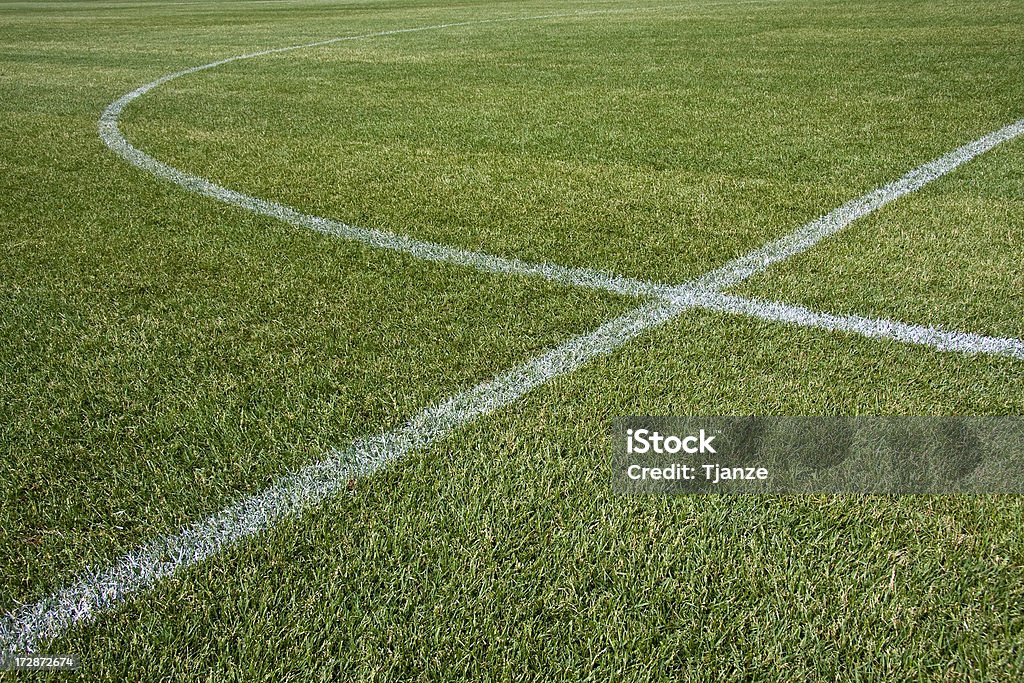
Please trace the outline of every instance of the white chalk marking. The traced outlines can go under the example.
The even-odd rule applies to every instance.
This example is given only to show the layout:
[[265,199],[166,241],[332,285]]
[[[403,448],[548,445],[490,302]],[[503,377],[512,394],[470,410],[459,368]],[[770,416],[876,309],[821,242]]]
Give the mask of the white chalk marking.
[[694,284],[698,287],[720,290],[738,283],[778,262],[805,251],[855,221],[947,174],[958,167],[999,144],[1010,140],[1024,133],[1024,118],[992,132],[911,171],[898,180],[868,193],[841,206],[829,213],[805,225],[798,230],[730,262],[724,266],[697,279]]
[[363,228],[338,221],[310,215],[283,204],[258,198],[226,188],[204,178],[190,174],[160,161],[137,148],[125,138],[119,127],[119,117],[130,103],[156,88],[178,78],[231,63],[269,55],[336,44],[341,42],[465,26],[613,14],[655,10],[659,7],[628,10],[597,10],[457,22],[340,37],[303,44],[248,53],[181,70],[158,78],[118,98],[105,109],[99,120],[99,136],[111,150],[133,165],[156,176],[170,181],[192,192],[301,227],[364,243],[373,247],[405,253],[424,260],[468,266],[487,272],[537,277],[571,285],[604,290],[630,296],[657,296],[667,291],[670,287],[585,268],[575,268],[547,263],[534,263],[467,250],[374,229]]
[[298,514],[346,487],[350,479],[367,475],[417,449],[421,449],[478,418],[510,404],[528,392],[560,374],[573,371],[600,354],[608,353],[645,331],[678,314],[679,307],[657,299],[601,326],[595,331],[573,339],[536,358],[422,411],[397,429],[355,442],[352,446],[279,481],[265,491],[242,500],[216,514],[125,555],[109,569],[86,577],[38,602],[28,604],[8,614],[0,624],[0,653],[16,654],[36,651],[40,642],[57,637],[75,625],[92,621],[100,612],[118,605],[131,595],[180,570],[215,555],[240,540],[270,528],[286,515]]
[[[463,249],[307,214],[283,204],[258,198],[229,189],[161,162],[133,146],[119,130],[118,119],[127,105],[155,88],[177,78],[233,62],[279,53],[330,45],[338,42],[472,25],[631,12],[637,10],[596,10],[590,11],[458,22],[348,36],[248,53],[171,73],[144,85],[114,101],[103,112],[99,125],[100,136],[110,149],[137,167],[191,191],[293,225],[361,242],[370,246],[408,254],[421,259],[470,267],[486,272],[544,278],[551,281],[638,297],[660,297],[677,301],[696,290],[719,291],[742,281],[774,264],[806,250],[860,218],[931,182],[997,145],[1024,133],[1024,119],[1001,128],[911,171],[898,180],[855,199],[787,235],[700,277],[696,281],[676,287],[591,269],[570,267],[551,263],[535,263]],[[820,315],[793,316],[788,322],[810,325],[825,318]],[[958,350],[947,345],[933,345],[939,350]],[[880,321],[895,329],[903,323]]]
[[914,325],[890,320],[849,315],[837,315],[819,312],[796,305],[745,298],[726,294],[704,291],[682,299],[704,309],[750,316],[769,321],[786,323],[838,332],[852,333],[872,338],[893,340],[909,344],[925,346],[935,350],[972,355],[983,354],[1001,355],[1024,360],[1024,340],[1015,338],[984,336],[979,334],[945,330],[939,327]]
[[911,342],[948,350],[1019,355],[1022,341],[948,332],[887,321],[817,313],[800,307],[745,299],[719,293],[718,289],[741,282],[752,274],[803,251],[861,217],[939,177],[985,151],[1024,132],[1024,120],[1005,127],[909,173],[900,180],[846,204],[789,235],[686,284],[672,288],[591,271],[524,262],[455,249],[313,217],[285,206],[232,191],[168,166],[131,146],[118,131],[117,119],[126,104],[159,85],[180,76],[246,58],[359,38],[507,20],[489,20],[383,32],[252,53],[177,72],[154,81],[115,101],[104,113],[99,126],[105,143],[131,163],[194,191],[288,222],[434,260],[474,266],[492,272],[526,274],[639,296],[654,295],[658,298],[501,375],[428,408],[395,430],[359,441],[204,520],[125,555],[109,569],[88,576],[42,600],[15,608],[0,623],[0,653],[35,652],[40,642],[60,636],[74,625],[85,623],[174,572],[205,560],[240,540],[269,529],[284,516],[303,512],[338,491],[353,477],[365,476],[415,450],[424,448],[474,420],[502,408],[558,375],[577,369],[597,355],[610,353],[636,336],[662,324],[694,306]]

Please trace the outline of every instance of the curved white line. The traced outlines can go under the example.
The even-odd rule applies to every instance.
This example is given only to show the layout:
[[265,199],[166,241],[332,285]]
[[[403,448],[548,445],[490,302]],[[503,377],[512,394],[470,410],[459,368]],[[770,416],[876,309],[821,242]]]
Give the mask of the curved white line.
[[[673,286],[592,269],[571,267],[552,263],[536,263],[459,248],[307,214],[289,206],[232,190],[159,161],[131,144],[119,129],[119,117],[129,104],[150,91],[174,79],[230,63],[275,54],[369,38],[474,25],[627,13],[664,9],[671,6],[655,6],[644,8],[584,11],[457,22],[347,36],[242,54],[167,74],[128,93],[109,104],[99,119],[99,136],[110,149],[135,166],[193,192],[297,226],[431,261],[465,266],[492,273],[538,277],[552,281],[637,297],[656,297],[722,311],[720,293],[777,263],[809,249],[862,217],[930,183],[989,150],[1024,133],[1024,118],[1000,128],[910,171],[901,178],[858,197],[792,232],[683,285]],[[945,351],[1017,355],[1021,341],[1009,338],[994,338],[931,328],[941,335],[914,335],[914,342]],[[822,327],[828,315],[806,311],[806,315],[787,315],[785,322]],[[783,322],[780,317],[763,305],[744,307],[746,314]],[[876,330],[911,328],[915,326],[893,321],[877,320],[872,336],[886,336]],[[728,4],[757,3],[766,0],[739,0]],[[857,325],[847,331],[867,328]]]
[[631,12],[642,10],[596,10],[586,11],[458,22],[340,37],[292,46],[247,53],[170,73],[139,87],[114,101],[103,112],[99,121],[99,135],[108,148],[136,167],[172,182],[190,191],[272,218],[298,226],[360,242],[378,248],[405,253],[424,260],[468,266],[487,272],[537,277],[566,284],[609,291],[617,294],[638,297],[661,296],[669,293],[669,286],[620,276],[597,270],[564,266],[550,263],[535,263],[468,250],[379,230],[354,226],[343,222],[307,214],[283,204],[251,196],[219,185],[171,166],[147,154],[130,143],[119,129],[119,117],[129,104],[154,89],[178,78],[227,64],[268,55],[330,45],[340,42],[464,26]]

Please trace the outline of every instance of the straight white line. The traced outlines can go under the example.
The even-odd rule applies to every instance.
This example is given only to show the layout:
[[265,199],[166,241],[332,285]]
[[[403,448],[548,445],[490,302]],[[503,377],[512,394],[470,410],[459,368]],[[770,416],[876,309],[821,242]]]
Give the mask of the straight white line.
[[947,330],[938,327],[914,325],[890,320],[849,315],[837,315],[819,312],[797,305],[753,299],[719,293],[705,291],[683,300],[705,309],[749,316],[769,321],[786,323],[838,332],[852,333],[871,338],[893,340],[915,345],[926,346],[936,350],[954,352],[971,355],[982,354],[1001,355],[1024,360],[1024,339],[997,337]]
[[44,599],[9,612],[0,624],[0,651],[9,654],[35,652],[41,642],[58,637],[74,626],[90,622],[100,614],[174,573],[208,559],[244,539],[271,528],[283,517],[300,514],[345,488],[351,479],[366,476],[410,453],[426,447],[483,416],[507,406],[557,376],[574,371],[597,356],[610,353],[647,330],[653,329],[694,307],[895,340],[966,353],[1002,354],[1024,359],[1024,341],[980,336],[850,316],[833,316],[790,305],[748,299],[695,288],[671,301],[655,300],[605,324],[593,332],[575,338],[530,361],[426,409],[396,429],[355,442],[348,449],[331,452],[328,457],[278,481],[274,485],[178,532],[136,549],[104,571],[86,577]]
[[98,614],[175,572],[209,558],[241,540],[272,527],[284,516],[299,514],[344,488],[352,478],[365,476],[413,451],[427,446],[481,416],[494,412],[558,375],[575,370],[599,354],[607,354],[641,333],[679,314],[679,307],[657,299],[605,324],[593,332],[575,338],[534,359],[422,411],[397,429],[355,442],[352,446],[277,482],[267,490],[247,498],[168,537],[159,539],[122,557],[115,565],[99,573],[90,575],[36,603],[27,604],[8,614],[0,624],[0,653],[15,654],[36,651],[40,642],[60,636],[73,626],[94,620]]
[[837,208],[828,214],[808,223],[798,230],[728,263],[724,266],[697,279],[695,285],[702,288],[721,290],[737,284],[772,265],[804,251],[857,220],[945,175],[958,167],[999,144],[1010,140],[1024,133],[1024,118],[992,132],[911,171],[898,180],[872,191]]
[[[924,335],[914,326],[815,313],[806,309],[727,296],[712,289],[738,283],[755,272],[802,251],[868,213],[946,173],[985,150],[1024,131],[1023,120],[976,141],[918,169],[897,182],[861,197],[790,235],[666,294],[662,285],[632,281],[624,288],[651,286],[659,298],[605,324],[591,333],[574,338],[535,359],[426,409],[395,430],[362,440],[284,479],[263,492],[244,499],[218,513],[127,554],[107,570],[90,575],[48,597],[10,611],[0,623],[0,653],[35,652],[41,641],[58,637],[74,625],[92,621],[97,615],[172,573],[213,556],[230,545],[269,528],[286,515],[301,513],[339,490],[352,477],[365,476],[415,450],[426,447],[472,421],[507,405],[558,375],[575,370],[597,355],[610,353],[638,335],[664,323],[695,305],[790,322],[808,321],[813,325],[936,345],[975,344],[980,351],[1002,353],[1003,347],[988,350],[986,338],[970,335],[967,343],[935,329]],[[128,102],[171,78],[243,58],[300,48],[296,46],[242,56],[179,72],[144,86],[109,106],[101,121],[101,133],[109,146],[134,164],[204,194],[215,196],[255,211],[286,209],[283,219],[320,220],[278,205],[242,195],[169,167],[129,145],[117,129],[117,116]],[[423,257],[473,265],[477,258],[499,259],[432,244],[445,258]],[[600,288],[618,290],[613,277],[589,272],[579,284],[595,281],[607,283]],[[503,272],[521,272],[522,262],[499,258]],[[367,230],[351,235],[355,239],[386,234]],[[567,273],[577,278],[575,269],[553,271],[561,282]],[[527,265],[544,277],[547,266]],[[377,36],[427,29],[423,28],[371,34]],[[410,253],[424,248],[419,244],[401,250]],[[323,45],[353,37],[310,44]]]

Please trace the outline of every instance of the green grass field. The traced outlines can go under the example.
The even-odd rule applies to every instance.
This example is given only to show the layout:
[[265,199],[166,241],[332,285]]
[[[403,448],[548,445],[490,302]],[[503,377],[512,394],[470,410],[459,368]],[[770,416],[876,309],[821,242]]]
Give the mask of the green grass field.
[[[671,4],[462,1],[0,2],[0,511],[0,610],[39,600],[144,543],[206,517],[363,437],[395,428],[417,413],[637,307],[632,297],[429,261],[302,229],[194,194],[128,164],[102,143],[96,123],[112,100],[167,73],[253,51],[404,28],[541,15],[566,16],[463,25],[349,41],[235,62],[170,81],[127,107],[120,128],[137,148],[190,174],[318,216],[525,261],[549,262],[674,285],[698,277],[927,162],[1024,116],[1024,5],[1017,0],[685,0]],[[1024,362],[693,309],[348,487],[330,500],[178,573],[40,647],[44,652],[80,654],[79,680],[763,680],[1024,681],[1024,501],[1014,496],[626,497],[611,492],[607,462],[611,419],[626,415],[1024,415]],[[1004,144],[730,291],[820,310],[1013,338],[1024,337],[1024,138]]]

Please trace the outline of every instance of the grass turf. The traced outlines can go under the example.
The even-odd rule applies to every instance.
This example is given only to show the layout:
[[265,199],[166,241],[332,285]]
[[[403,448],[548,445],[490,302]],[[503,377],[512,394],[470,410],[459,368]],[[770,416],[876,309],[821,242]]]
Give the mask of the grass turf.
[[1024,338],[1024,284],[1024,206],[1024,146],[1018,139],[980,158],[952,176],[943,179],[855,224],[839,239],[807,252],[738,288],[743,293],[797,303],[833,312],[883,317],[993,335]]
[[[94,626],[74,630],[51,647],[84,655],[83,678],[389,679],[398,677],[551,678],[1009,678],[1022,674],[1021,505],[1017,499],[623,499],[610,495],[603,466],[610,417],[632,413],[1021,414],[1020,362],[958,356],[708,313],[692,313],[358,486],[357,491],[159,586]],[[416,409],[599,323],[630,304],[606,296],[420,263],[300,231],[196,198],[127,167],[97,141],[95,119],[110,99],[168,71],[263,47],[446,21],[575,10],[571,4],[135,3],[0,4],[6,50],[0,62],[3,233],[0,422],[5,488],[0,556],[7,603],[44,594],[84,565],[101,565],[138,542],[209,512],[350,440],[396,423]],[[499,253],[676,282],[702,272],[1020,114],[1022,9],[1014,3],[906,2],[896,14],[886,2],[861,2],[695,3],[623,14],[474,27],[356,42],[237,64],[177,81],[131,106],[124,119],[128,137],[163,160],[239,189],[331,217]],[[1020,197],[1017,143],[1006,146],[743,287],[749,293],[986,332],[1020,334]],[[971,297],[955,297],[964,281],[983,282]]]

